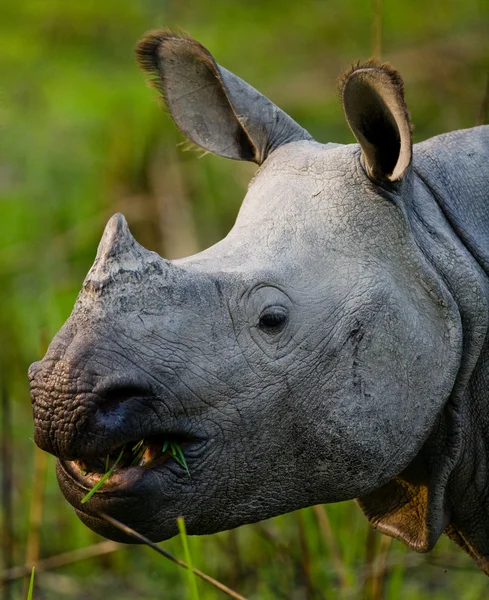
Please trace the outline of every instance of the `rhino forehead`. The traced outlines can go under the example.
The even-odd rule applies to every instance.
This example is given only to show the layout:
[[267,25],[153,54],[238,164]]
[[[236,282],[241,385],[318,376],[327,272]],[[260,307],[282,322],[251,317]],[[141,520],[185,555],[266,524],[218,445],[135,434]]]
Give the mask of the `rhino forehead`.
[[218,262],[221,269],[254,270],[272,262],[284,270],[289,263],[300,265],[303,271],[308,264],[320,269],[340,255],[360,261],[363,256],[368,262],[389,259],[405,245],[409,236],[401,211],[390,201],[380,194],[377,187],[367,178],[360,161],[360,150],[358,145],[321,144],[316,142],[301,141],[288,144],[273,152],[258,171],[250,185],[233,229],[224,240],[200,254],[183,261],[198,262],[200,267],[212,269]]

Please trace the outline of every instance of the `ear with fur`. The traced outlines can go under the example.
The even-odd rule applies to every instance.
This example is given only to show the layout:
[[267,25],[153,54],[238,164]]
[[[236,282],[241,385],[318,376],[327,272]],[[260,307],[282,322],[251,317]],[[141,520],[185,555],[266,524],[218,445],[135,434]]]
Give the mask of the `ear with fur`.
[[174,121],[183,133],[193,142],[209,151],[228,158],[253,161],[260,165],[274,149],[289,142],[312,138],[309,134],[264,96],[245,82],[217,64],[209,52],[200,44],[191,38],[179,36],[167,30],[149,32],[139,43],[136,50],[139,65],[149,76],[153,85],[162,95]]
[[410,164],[412,156],[412,134],[408,111],[404,101],[403,82],[398,72],[388,65],[369,62],[363,65],[357,65],[343,75],[340,80],[340,91],[347,121],[361,147],[365,166],[369,177],[376,181],[397,181],[401,179]]

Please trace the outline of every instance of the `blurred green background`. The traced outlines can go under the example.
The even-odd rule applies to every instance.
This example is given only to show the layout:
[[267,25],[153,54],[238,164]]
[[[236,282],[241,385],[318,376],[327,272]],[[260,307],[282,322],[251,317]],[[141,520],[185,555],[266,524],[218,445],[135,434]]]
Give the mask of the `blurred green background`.
[[[99,545],[104,541],[84,527],[61,496],[54,478],[54,459],[35,452],[26,375],[28,365],[42,355],[47,344],[69,314],[109,216],[123,211],[138,241],[169,258],[193,253],[221,239],[232,225],[254,166],[181,150],[182,137],[162,111],[135,63],[133,49],[138,39],[149,29],[167,26],[186,31],[211,50],[218,62],[254,85],[295,118],[320,141],[352,142],[336,92],[336,77],[355,60],[369,58],[373,52],[394,64],[404,76],[416,142],[448,130],[471,126],[484,119],[483,101],[489,74],[489,5],[487,0],[397,0],[368,2],[337,0],[221,0],[117,0],[70,2],[59,0],[1,0],[0,19],[0,339],[2,486],[2,569],[86,547],[86,554],[107,553],[37,574],[35,598],[56,599],[178,599],[190,597],[183,571],[145,548]],[[391,599],[481,599],[489,597],[489,582],[460,550],[444,539],[429,555],[417,555],[373,531],[353,502],[300,512],[213,536],[189,539],[195,565],[252,599],[386,598]],[[0,588],[5,599],[26,598],[24,578]],[[224,598],[223,594],[200,582],[201,599]],[[163,544],[171,551],[183,557],[180,539]]]

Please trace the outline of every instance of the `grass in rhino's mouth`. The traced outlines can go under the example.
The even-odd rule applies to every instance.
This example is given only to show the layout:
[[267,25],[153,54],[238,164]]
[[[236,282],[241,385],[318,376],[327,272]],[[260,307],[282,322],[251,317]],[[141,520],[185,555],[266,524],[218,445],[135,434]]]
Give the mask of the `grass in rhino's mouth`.
[[88,493],[81,500],[82,504],[88,501],[105,483],[117,470],[119,470],[137,466],[144,467],[156,465],[156,461],[160,458],[164,457],[164,459],[170,457],[185,470],[190,477],[190,475],[186,460],[182,449],[179,443],[174,440],[166,439],[161,443],[143,439],[135,444],[126,444],[121,448],[119,452],[117,450],[109,454],[104,459],[97,459],[86,463],[81,461],[77,461],[80,468],[86,476],[89,473],[104,473]]

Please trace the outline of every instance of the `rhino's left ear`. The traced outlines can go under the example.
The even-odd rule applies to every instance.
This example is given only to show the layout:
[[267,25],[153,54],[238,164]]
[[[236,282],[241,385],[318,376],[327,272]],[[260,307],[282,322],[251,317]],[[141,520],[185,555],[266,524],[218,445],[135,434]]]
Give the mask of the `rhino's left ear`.
[[191,141],[211,152],[228,158],[253,161],[260,165],[273,150],[289,142],[313,138],[286,114],[251,86],[216,63],[211,54],[199,43],[191,38],[178,35],[168,30],[149,32],[139,43],[136,50],[140,67],[150,76],[152,83],[161,93],[172,117],[179,128]]
[[340,78],[340,89],[344,110],[348,123],[361,147],[365,166],[369,177],[380,182],[388,180],[394,182],[400,180],[411,162],[412,154],[412,133],[408,110],[404,101],[403,82],[398,72],[388,65],[370,62],[354,67]]

